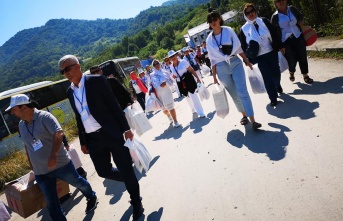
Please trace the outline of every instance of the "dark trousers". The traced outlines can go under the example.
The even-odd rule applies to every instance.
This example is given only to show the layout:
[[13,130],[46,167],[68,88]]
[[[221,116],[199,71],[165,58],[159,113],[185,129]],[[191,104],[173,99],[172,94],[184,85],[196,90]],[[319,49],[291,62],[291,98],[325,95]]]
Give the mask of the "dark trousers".
[[133,204],[140,203],[140,193],[139,184],[134,172],[132,165],[132,159],[128,148],[124,146],[125,142],[123,138],[118,139],[114,139],[109,136],[102,128],[96,132],[90,133],[86,135],[87,143],[87,147],[89,151],[90,156],[92,160],[96,170],[99,176],[104,178],[116,180],[118,175],[113,169],[111,161],[111,155],[114,162],[119,170],[120,174],[124,181],[126,188],[130,195],[131,200]]
[[299,62],[299,66],[302,74],[307,74],[308,72],[308,65],[306,47],[306,43],[302,34],[297,38],[293,37],[287,39],[285,43],[285,58],[287,59],[289,67],[289,72],[295,73],[296,69],[296,65],[298,61]]
[[269,97],[269,98],[272,102],[277,100],[277,96],[278,96],[276,88],[280,86],[281,75],[278,60],[278,55],[276,52],[272,51],[270,52],[259,56],[254,59],[251,59],[251,62],[254,64],[258,63],[258,66],[261,72],[264,82],[267,93]]
[[144,111],[145,111],[145,95],[142,91],[141,93],[136,94],[137,98],[137,100]]

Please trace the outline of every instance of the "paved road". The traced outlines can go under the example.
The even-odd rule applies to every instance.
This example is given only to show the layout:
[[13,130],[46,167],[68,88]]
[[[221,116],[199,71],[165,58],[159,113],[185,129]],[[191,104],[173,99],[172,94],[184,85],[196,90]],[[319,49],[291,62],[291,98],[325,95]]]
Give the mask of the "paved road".
[[[250,124],[243,126],[239,125],[239,116],[230,98],[231,112],[224,120],[216,116],[212,97],[203,103],[208,118],[200,119],[193,119],[185,99],[176,102],[176,111],[182,127],[174,129],[168,124],[168,120],[162,113],[158,113],[150,119],[154,128],[141,137],[154,158],[149,172],[142,175],[137,172],[146,215],[140,220],[159,221],[175,221],[248,220],[278,220],[296,221],[343,220],[343,131],[341,115],[343,104],[343,62],[334,60],[318,60],[310,59],[310,75],[316,80],[313,85],[305,85],[297,71],[295,83],[290,83],[286,72],[282,76],[282,83],[285,93],[278,98],[280,102],[275,108],[271,108],[266,94],[256,95],[251,93],[257,120],[264,125],[259,132],[252,131]],[[79,192],[72,189],[73,197],[64,204],[68,220],[92,220],[96,221],[109,220],[130,220],[131,210],[128,203],[129,197],[122,183],[103,179],[98,177],[88,156],[82,154],[82,159],[89,174],[88,178],[100,198],[100,203],[95,212],[85,216],[84,212],[86,201]],[[29,217],[27,220],[49,220],[46,208]],[[23,220],[17,214],[12,213],[12,221]],[[212,81],[212,77],[207,77],[203,79],[208,86]],[[1,196],[0,200],[6,201],[5,197]]]

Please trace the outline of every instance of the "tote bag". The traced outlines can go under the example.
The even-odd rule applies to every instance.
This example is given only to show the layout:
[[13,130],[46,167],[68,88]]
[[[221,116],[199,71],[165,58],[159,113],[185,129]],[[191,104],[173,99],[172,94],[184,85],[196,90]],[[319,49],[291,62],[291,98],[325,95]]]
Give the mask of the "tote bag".
[[217,116],[218,116],[224,119],[227,116],[229,112],[229,105],[225,89],[221,86],[216,84],[213,89],[212,92],[213,97],[216,111]]
[[316,42],[317,38],[317,34],[314,29],[313,29],[309,26],[304,25],[304,26],[301,27],[304,38],[306,42],[306,46],[310,46]]

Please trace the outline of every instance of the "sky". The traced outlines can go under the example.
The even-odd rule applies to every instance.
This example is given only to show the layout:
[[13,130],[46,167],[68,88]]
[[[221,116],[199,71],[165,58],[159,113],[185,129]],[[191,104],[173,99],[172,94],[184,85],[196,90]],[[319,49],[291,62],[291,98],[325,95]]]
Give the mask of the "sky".
[[98,18],[121,19],[134,17],[139,14],[139,12],[149,8],[152,6],[158,6],[169,0],[0,0],[0,47],[18,32],[22,30],[42,26],[51,19],[58,19],[62,18],[69,19],[74,19],[95,20]]

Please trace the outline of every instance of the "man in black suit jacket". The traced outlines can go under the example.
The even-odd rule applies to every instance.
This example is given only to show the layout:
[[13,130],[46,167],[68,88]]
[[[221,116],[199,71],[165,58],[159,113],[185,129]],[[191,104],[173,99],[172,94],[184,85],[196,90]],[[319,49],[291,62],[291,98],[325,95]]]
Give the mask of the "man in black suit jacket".
[[[59,63],[60,73],[65,75],[66,78],[71,82],[71,86],[68,88],[67,93],[70,103],[75,113],[82,152],[90,155],[97,172],[100,177],[117,180],[120,174],[130,195],[131,201],[133,208],[133,219],[136,220],[143,214],[144,210],[141,201],[139,185],[132,166],[132,160],[128,148],[124,146],[125,140],[132,139],[134,135],[130,128],[123,112],[108,83],[104,77],[100,75],[83,75],[81,69],[78,59],[72,55],[66,55],[60,59]],[[119,170],[119,172],[113,169],[111,162],[111,155]]]

